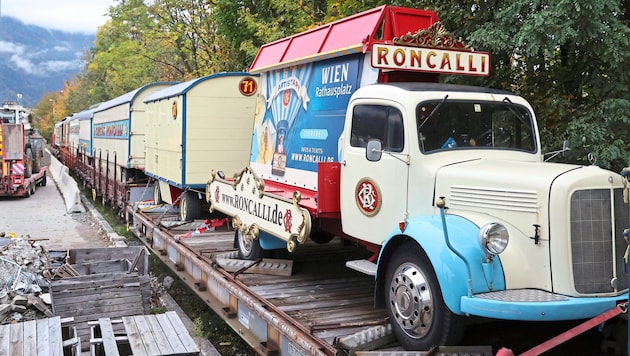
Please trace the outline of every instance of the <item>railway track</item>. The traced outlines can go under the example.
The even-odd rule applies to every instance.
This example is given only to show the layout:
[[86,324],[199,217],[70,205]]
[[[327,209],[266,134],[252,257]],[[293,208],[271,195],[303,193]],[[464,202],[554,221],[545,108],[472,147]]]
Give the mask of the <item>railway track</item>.
[[[233,245],[234,231],[224,227],[212,231],[198,232],[202,222],[183,223],[177,220],[177,214],[160,209],[156,211],[128,207],[125,212],[132,232],[146,245],[260,355],[319,355],[364,354],[394,355],[403,351],[397,344],[391,332],[385,309],[375,309],[373,303],[374,278],[344,267],[346,260],[365,258],[370,255],[360,247],[351,245],[341,240],[322,245],[309,242],[290,254],[278,250],[269,258],[257,262],[238,260],[236,250]],[[473,321],[467,330],[463,344],[468,346],[442,349],[444,354],[493,355],[501,347],[511,348],[516,352],[522,352],[572,327],[578,323],[523,323],[485,320],[478,323]],[[595,328],[545,354],[550,355],[593,355],[618,354],[619,348],[615,342],[605,341],[602,333]],[[377,350],[369,353],[361,350]]]

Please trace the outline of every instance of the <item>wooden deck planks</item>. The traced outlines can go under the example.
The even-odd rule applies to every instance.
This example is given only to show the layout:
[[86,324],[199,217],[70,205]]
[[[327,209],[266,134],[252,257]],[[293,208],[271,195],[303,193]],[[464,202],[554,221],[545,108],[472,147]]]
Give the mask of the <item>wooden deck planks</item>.
[[[163,331],[165,335],[177,335],[177,332],[174,327],[169,317],[172,314],[166,313],[168,314],[160,314],[156,315],[156,319]],[[182,343],[180,338],[169,337],[168,340],[171,347],[174,353],[185,353],[189,351],[183,343]]]
[[165,314],[151,315],[139,315],[122,318],[130,345],[134,355],[195,355],[199,354],[199,349],[181,321],[175,312],[166,312]]
[[109,318],[101,318],[97,321],[100,329],[103,347],[107,356],[118,356],[120,355],[117,344],[116,339],[111,322]]
[[148,355],[148,352],[144,346],[140,333],[133,319],[129,317],[123,317],[122,320],[126,330],[129,343],[130,347],[134,354],[136,356]]
[[[76,327],[78,336],[85,340],[90,340],[90,328],[87,322],[104,318],[119,318],[123,316],[144,314],[149,312],[151,288],[149,275],[138,275],[137,273],[116,272],[104,274],[98,274],[55,280],[51,284],[54,314],[64,317],[73,317],[74,319],[70,326]],[[82,347],[87,347],[88,343],[84,343]]]
[[58,316],[53,318],[34,320],[0,326],[0,355],[30,355],[53,356],[63,356],[61,324],[61,320]]

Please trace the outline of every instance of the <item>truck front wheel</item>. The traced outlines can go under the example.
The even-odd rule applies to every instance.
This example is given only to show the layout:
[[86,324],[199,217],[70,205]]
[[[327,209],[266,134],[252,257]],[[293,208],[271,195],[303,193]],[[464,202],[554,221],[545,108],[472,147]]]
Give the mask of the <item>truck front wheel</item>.
[[463,318],[451,312],[444,302],[435,273],[427,257],[412,243],[408,243],[399,247],[394,254],[388,267],[386,283],[387,289],[385,294],[388,314],[395,335],[403,347],[408,350],[427,350],[434,345],[452,345],[461,341],[465,326]]
[[264,250],[261,248],[259,239],[255,239],[247,236],[240,230],[236,228],[235,235],[235,242],[238,249],[239,258],[247,260],[256,260],[262,258],[264,254]]

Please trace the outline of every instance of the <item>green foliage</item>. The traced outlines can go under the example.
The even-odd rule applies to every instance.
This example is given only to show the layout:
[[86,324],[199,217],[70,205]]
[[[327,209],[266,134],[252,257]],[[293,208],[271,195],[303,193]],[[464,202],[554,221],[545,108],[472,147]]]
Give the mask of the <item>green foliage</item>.
[[582,113],[568,123],[568,138],[572,149],[569,156],[574,161],[581,163],[588,164],[588,154],[592,154],[596,160],[596,164],[603,167],[607,167],[615,171],[620,171],[623,167],[628,165],[628,138],[630,134],[630,100],[624,99],[607,99],[600,103],[594,110]]
[[315,26],[317,20],[325,17],[324,0],[315,1],[291,0],[217,0],[213,14],[217,19],[219,31],[236,51],[241,65],[244,69],[251,64],[260,47],[264,44],[289,36]]
[[74,109],[87,101],[92,104],[112,98],[154,81],[182,81],[221,71],[239,71],[248,68],[262,45],[361,11],[385,4],[435,10],[448,30],[471,44],[476,50],[490,52],[492,60],[491,74],[488,78],[453,76],[444,77],[443,81],[500,88],[516,92],[529,100],[537,113],[544,151],[557,150],[565,139],[571,140],[572,150],[564,159],[570,162],[584,163],[588,152],[596,154],[600,165],[615,170],[627,160],[628,151],[627,102],[630,97],[630,75],[627,70],[630,60],[630,14],[628,1],[612,0],[559,0],[550,2],[538,0],[391,0],[121,0],[110,8],[111,20],[98,31],[94,49],[86,55],[87,69],[77,77],[78,83],[70,89],[89,94],[69,95],[67,106]]
[[[491,77],[483,80],[480,84],[515,91],[529,100],[537,113],[544,151],[556,150],[564,139],[570,139],[573,148],[568,158],[571,162],[582,163],[587,160],[586,153],[591,152],[597,155],[599,166],[615,170],[628,159],[628,130],[628,114],[615,108],[623,108],[630,97],[630,77],[626,69],[630,63],[628,15],[628,2],[604,0],[560,0],[552,2],[524,0],[506,1],[488,0],[463,3],[456,1],[439,1],[439,13],[447,28],[467,39],[479,50],[491,52],[493,64]],[[576,129],[583,136],[577,140]],[[471,81],[466,78],[459,78],[466,83]]]

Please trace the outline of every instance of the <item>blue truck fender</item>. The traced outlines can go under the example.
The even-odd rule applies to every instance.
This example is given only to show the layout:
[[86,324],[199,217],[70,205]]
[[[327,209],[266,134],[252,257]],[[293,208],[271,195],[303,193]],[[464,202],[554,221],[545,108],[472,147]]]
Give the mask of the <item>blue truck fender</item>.
[[[440,216],[422,216],[410,218],[403,233],[396,227],[382,245],[377,264],[375,302],[377,306],[384,306],[384,289],[387,283],[385,279],[390,258],[397,248],[407,241],[412,240],[418,245],[418,253],[422,254],[431,262],[445,303],[453,313],[462,314],[460,306],[461,297],[469,294],[469,289],[474,293],[505,289],[505,279],[499,257],[495,257],[492,263],[484,263],[486,255],[478,240],[479,227],[461,216],[446,215],[446,224],[451,246],[457,250],[458,255],[450,249],[447,244],[442,221]],[[465,263],[460,256],[467,258]]]

